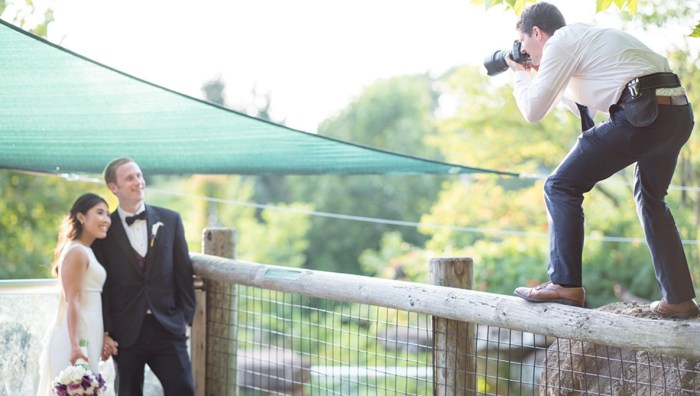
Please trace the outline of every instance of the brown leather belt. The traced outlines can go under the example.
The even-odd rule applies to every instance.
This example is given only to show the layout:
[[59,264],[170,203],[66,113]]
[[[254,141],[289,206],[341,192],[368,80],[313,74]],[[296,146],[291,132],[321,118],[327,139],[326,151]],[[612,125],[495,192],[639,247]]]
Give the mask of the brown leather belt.
[[687,96],[683,95],[678,96],[656,96],[656,100],[658,104],[663,105],[669,105],[680,106],[685,105],[689,103]]
[[[656,99],[657,104],[661,105],[665,105],[680,106],[686,105],[689,103],[688,99],[686,95],[672,96],[658,96],[657,94]],[[620,103],[620,107],[625,108],[624,103]]]

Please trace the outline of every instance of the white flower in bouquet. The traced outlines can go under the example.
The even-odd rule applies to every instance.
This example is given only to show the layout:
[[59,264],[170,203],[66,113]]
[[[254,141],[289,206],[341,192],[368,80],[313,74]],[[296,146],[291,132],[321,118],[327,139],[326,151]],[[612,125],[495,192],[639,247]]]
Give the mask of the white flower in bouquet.
[[[75,364],[68,367],[61,371],[58,376],[54,379],[53,386],[54,394],[58,396],[81,395],[89,395],[98,396],[102,394],[106,389],[105,381],[100,373],[94,373],[90,370],[87,362],[82,359],[78,359]],[[80,341],[82,346],[83,340]]]

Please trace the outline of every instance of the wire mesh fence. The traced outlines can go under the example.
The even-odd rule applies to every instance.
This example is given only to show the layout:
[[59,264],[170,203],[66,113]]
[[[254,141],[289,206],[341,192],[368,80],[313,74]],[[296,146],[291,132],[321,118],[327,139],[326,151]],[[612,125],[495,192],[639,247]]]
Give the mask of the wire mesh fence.
[[[426,284],[278,266],[228,259],[234,254],[234,236],[230,229],[206,229],[202,254],[192,254],[195,274],[203,279],[207,313],[195,317],[196,345],[206,337],[206,382],[202,394],[223,395],[235,388],[245,395],[272,394],[299,395],[483,395],[672,394],[698,394],[697,361],[700,356],[700,320],[677,322],[654,317],[647,307],[603,307],[595,310],[556,304],[532,304],[515,297],[470,290],[474,264],[470,258],[437,258],[429,260],[430,284]],[[216,388],[211,386],[212,371],[233,381],[236,387]],[[210,365],[213,348],[218,356],[225,349],[233,359],[221,359]],[[230,285],[227,294],[216,296],[224,288],[210,285]],[[208,342],[219,336],[221,348]],[[193,357],[196,367],[202,364]]]
[[[481,324],[468,324],[474,331],[439,334],[432,315],[370,304],[346,302],[248,286],[221,288],[208,309],[210,332],[218,337],[209,339],[207,350],[213,356],[234,356],[237,362],[231,369],[213,364],[206,365],[207,376],[225,379],[236,386],[242,395],[469,395],[700,395],[700,359],[610,346]],[[0,285],[0,367],[0,394],[33,394],[38,370],[37,361],[45,324],[43,320],[58,296],[13,290],[9,292]],[[443,392],[435,392],[438,372],[452,369],[435,357],[447,353],[453,359],[467,359],[475,363],[475,369],[456,372],[454,376],[472,378],[474,386],[469,388],[457,386],[459,381],[448,383]],[[455,343],[466,334],[471,334],[470,339],[475,345],[475,354],[461,355],[451,348],[440,350],[434,346],[434,340],[442,335]],[[679,328],[692,328],[697,320],[674,322]],[[207,387],[206,394],[232,394]],[[533,322],[543,318],[531,317]]]
[[238,352],[239,386],[246,391],[271,391],[285,394],[312,395],[386,395],[391,394],[422,395],[431,394],[431,362],[430,319],[425,315],[361,304],[352,304],[249,287],[240,287],[238,295]]
[[[434,373],[449,368],[440,366],[435,356],[440,353],[433,345],[434,334],[431,316],[392,308],[309,297],[302,295],[239,285],[236,290],[236,314],[237,331],[230,333],[236,337],[238,386],[241,395],[436,395]],[[478,324],[468,324],[474,327],[472,342],[476,345],[474,356],[452,356],[452,359],[471,359],[477,369],[454,374],[471,378],[472,388],[460,388],[454,383],[442,388],[441,394],[460,395],[574,395],[583,394],[606,395],[671,395],[700,394],[699,362],[682,358],[605,346]],[[463,337],[468,333],[444,334],[449,339]]]

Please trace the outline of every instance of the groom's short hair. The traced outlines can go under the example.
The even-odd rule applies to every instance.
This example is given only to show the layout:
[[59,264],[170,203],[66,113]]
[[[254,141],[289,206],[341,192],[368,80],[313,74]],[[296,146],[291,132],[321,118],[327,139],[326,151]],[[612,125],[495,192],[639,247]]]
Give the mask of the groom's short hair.
[[106,184],[112,183],[116,183],[116,171],[118,167],[126,163],[135,162],[133,159],[126,157],[122,157],[112,160],[105,168],[103,174],[104,179]]

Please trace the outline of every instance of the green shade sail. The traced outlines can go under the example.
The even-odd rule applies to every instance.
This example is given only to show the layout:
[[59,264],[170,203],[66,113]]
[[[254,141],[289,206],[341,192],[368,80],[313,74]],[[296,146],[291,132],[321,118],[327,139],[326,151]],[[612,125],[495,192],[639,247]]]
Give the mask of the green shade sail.
[[134,158],[147,174],[431,174],[487,173],[514,175],[510,173],[451,164],[408,156],[332,139],[296,130],[255,118],[160,87],[95,62],[26,32],[0,20],[0,168],[52,173],[100,173],[108,161],[116,157],[127,156]]

